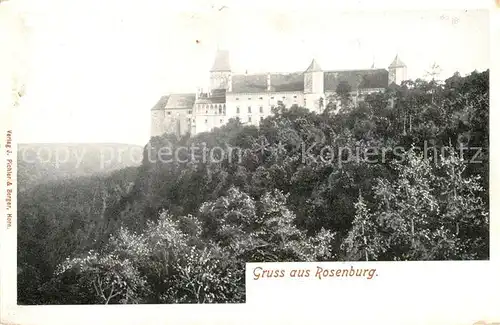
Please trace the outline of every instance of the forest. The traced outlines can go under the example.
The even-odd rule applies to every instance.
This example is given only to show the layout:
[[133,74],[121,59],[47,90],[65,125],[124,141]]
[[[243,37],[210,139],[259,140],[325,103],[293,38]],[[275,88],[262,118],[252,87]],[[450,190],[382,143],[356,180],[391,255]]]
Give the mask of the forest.
[[[105,175],[81,176],[39,184],[25,190],[18,198],[18,304],[245,303],[245,262],[486,260],[489,255],[489,71],[473,72],[466,76],[454,75],[444,81],[410,80],[379,93],[367,95],[363,101],[354,101],[346,90],[339,89],[340,108],[326,98],[324,112],[317,114],[300,107],[276,107],[273,114],[262,121],[258,129],[231,119],[226,125],[211,132],[178,138],[168,134],[152,138],[145,148],[141,166],[124,168]],[[212,160],[178,159],[168,163],[146,158],[165,147],[173,149],[193,146],[241,148],[241,159],[228,159],[224,155]],[[331,153],[340,153],[335,159],[313,159],[327,156],[324,147]],[[20,177],[28,177],[29,169],[19,166]]]

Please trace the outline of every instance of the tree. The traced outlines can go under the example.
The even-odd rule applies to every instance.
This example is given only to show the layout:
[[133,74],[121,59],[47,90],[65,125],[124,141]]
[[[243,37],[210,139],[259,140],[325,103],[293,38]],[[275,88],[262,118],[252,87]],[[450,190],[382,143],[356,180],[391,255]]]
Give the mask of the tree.
[[295,215],[286,205],[287,196],[280,191],[275,190],[266,194],[261,198],[260,207],[262,212],[263,222],[260,230],[258,233],[258,238],[262,239],[267,245],[264,253],[261,249],[262,253],[273,261],[303,261],[328,260],[332,258],[331,243],[334,238],[334,234],[324,228],[315,236],[307,237],[306,232],[297,228],[294,223],[295,219]]
[[347,253],[346,255],[348,260],[358,260],[363,259],[367,261],[377,259],[381,253],[385,252],[386,248],[382,234],[378,230],[377,218],[368,209],[361,195],[360,196],[355,206],[356,212],[352,226],[352,227],[344,241],[343,245]]
[[340,81],[336,88],[336,93],[337,95],[340,99],[342,108],[346,108],[349,103],[351,99],[351,95],[350,94],[352,90],[351,86],[348,82],[344,81]]
[[352,88],[349,83],[345,81],[340,81],[336,88],[336,94],[342,99],[347,99],[350,97],[350,93],[352,90]]
[[100,303],[104,304],[115,303],[138,303],[142,302],[142,297],[148,289],[147,283],[145,279],[139,272],[132,261],[125,259],[119,259],[114,253],[103,255],[97,252],[91,251],[84,256],[79,258],[68,259],[59,266],[55,273],[56,276],[60,276],[62,281],[69,274],[76,275],[80,284],[87,288],[93,288],[91,291],[94,297],[94,303]]
[[[240,264],[231,259],[216,246],[201,243],[195,239],[201,235],[201,223],[191,216],[176,220],[164,211],[156,223],[151,222],[145,232],[139,235],[131,233],[124,229],[110,239],[109,243],[102,253],[90,251],[81,257],[69,258],[57,268],[55,285],[65,283],[67,278],[71,277],[83,288],[87,288],[87,293],[93,295],[93,303],[143,303],[147,302],[160,303],[204,303],[233,301],[240,302],[244,299],[244,289],[242,285],[245,276]],[[190,226],[186,226],[190,220]],[[70,295],[76,295],[72,291]]]
[[278,190],[267,192],[261,197],[260,201],[256,202],[245,193],[235,188],[229,190],[228,196],[222,197],[213,202],[208,202],[202,206],[200,218],[205,222],[204,229],[211,229],[210,238],[214,239],[219,246],[233,255],[246,261],[307,261],[331,258],[330,242],[333,238],[333,234],[324,229],[315,237],[308,238],[305,231],[298,229],[295,225],[295,216],[286,205],[287,196]]
[[[478,183],[479,177],[464,177],[465,164],[452,150],[450,157],[439,157],[439,162],[424,158],[422,154],[418,154],[414,148],[405,153],[404,162],[400,165],[394,162],[393,166],[397,172],[398,177],[392,181],[381,179],[374,188],[375,199],[379,202],[378,207],[373,213],[379,216],[378,222],[384,233],[388,234],[389,254],[385,258],[409,260],[484,258],[486,251],[481,243],[486,243],[488,223],[487,213],[483,202],[479,194],[482,190]],[[431,162],[436,162],[436,168],[432,168]]]

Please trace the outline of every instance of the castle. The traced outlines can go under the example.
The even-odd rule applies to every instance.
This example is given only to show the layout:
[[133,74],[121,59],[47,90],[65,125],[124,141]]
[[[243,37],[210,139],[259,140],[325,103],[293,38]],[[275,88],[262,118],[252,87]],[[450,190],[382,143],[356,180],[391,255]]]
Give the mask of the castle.
[[308,68],[302,72],[286,73],[232,74],[228,51],[218,50],[210,74],[210,88],[206,93],[199,89],[196,93],[182,94],[172,94],[163,96],[151,110],[151,136],[157,136],[167,133],[179,135],[207,132],[216,127],[220,127],[232,118],[236,118],[245,124],[258,126],[263,119],[272,114],[271,110],[274,106],[282,104],[288,107],[295,105],[302,106],[318,113],[325,109],[325,103],[327,99],[335,98],[337,86],[342,82],[349,84],[353,98],[361,100],[365,94],[382,91],[392,84],[399,85],[406,77],[407,66],[396,56],[387,69],[342,70],[332,71],[324,71],[314,58]]

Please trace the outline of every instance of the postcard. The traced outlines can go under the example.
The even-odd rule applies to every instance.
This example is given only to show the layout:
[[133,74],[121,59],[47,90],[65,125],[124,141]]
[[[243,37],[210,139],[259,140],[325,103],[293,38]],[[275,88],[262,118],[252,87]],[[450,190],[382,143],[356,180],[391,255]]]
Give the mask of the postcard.
[[499,182],[495,168],[495,107],[499,103],[491,86],[499,82],[497,70],[500,10],[494,1],[426,1],[419,3],[387,1],[331,2],[251,2],[92,1],[83,2],[10,0],[0,2],[2,87],[1,136],[1,324],[133,324],[156,323],[189,324],[338,324],[494,324],[500,322],[499,231],[495,195]]

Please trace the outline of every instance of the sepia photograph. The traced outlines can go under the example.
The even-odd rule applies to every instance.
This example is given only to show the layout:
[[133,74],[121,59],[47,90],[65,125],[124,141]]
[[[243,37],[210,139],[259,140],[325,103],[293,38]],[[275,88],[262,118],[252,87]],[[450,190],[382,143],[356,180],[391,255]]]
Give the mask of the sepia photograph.
[[[246,263],[287,262],[387,262],[486,261],[490,260],[489,164],[490,14],[488,10],[373,10],[369,11],[315,10],[238,10],[229,5],[208,4],[197,11],[173,11],[166,5],[148,3],[136,11],[131,4],[108,3],[98,10],[91,6],[60,4],[61,12],[53,13],[40,7],[33,8],[25,23],[26,43],[30,50],[26,65],[26,85],[19,94],[14,133],[16,138],[16,178],[17,270],[17,305],[187,304],[242,304],[247,302]],[[352,268],[344,273],[320,269],[320,277],[375,277],[375,271]],[[284,275],[263,265],[252,272],[257,279],[278,278]],[[299,271],[297,278],[310,275]]]

